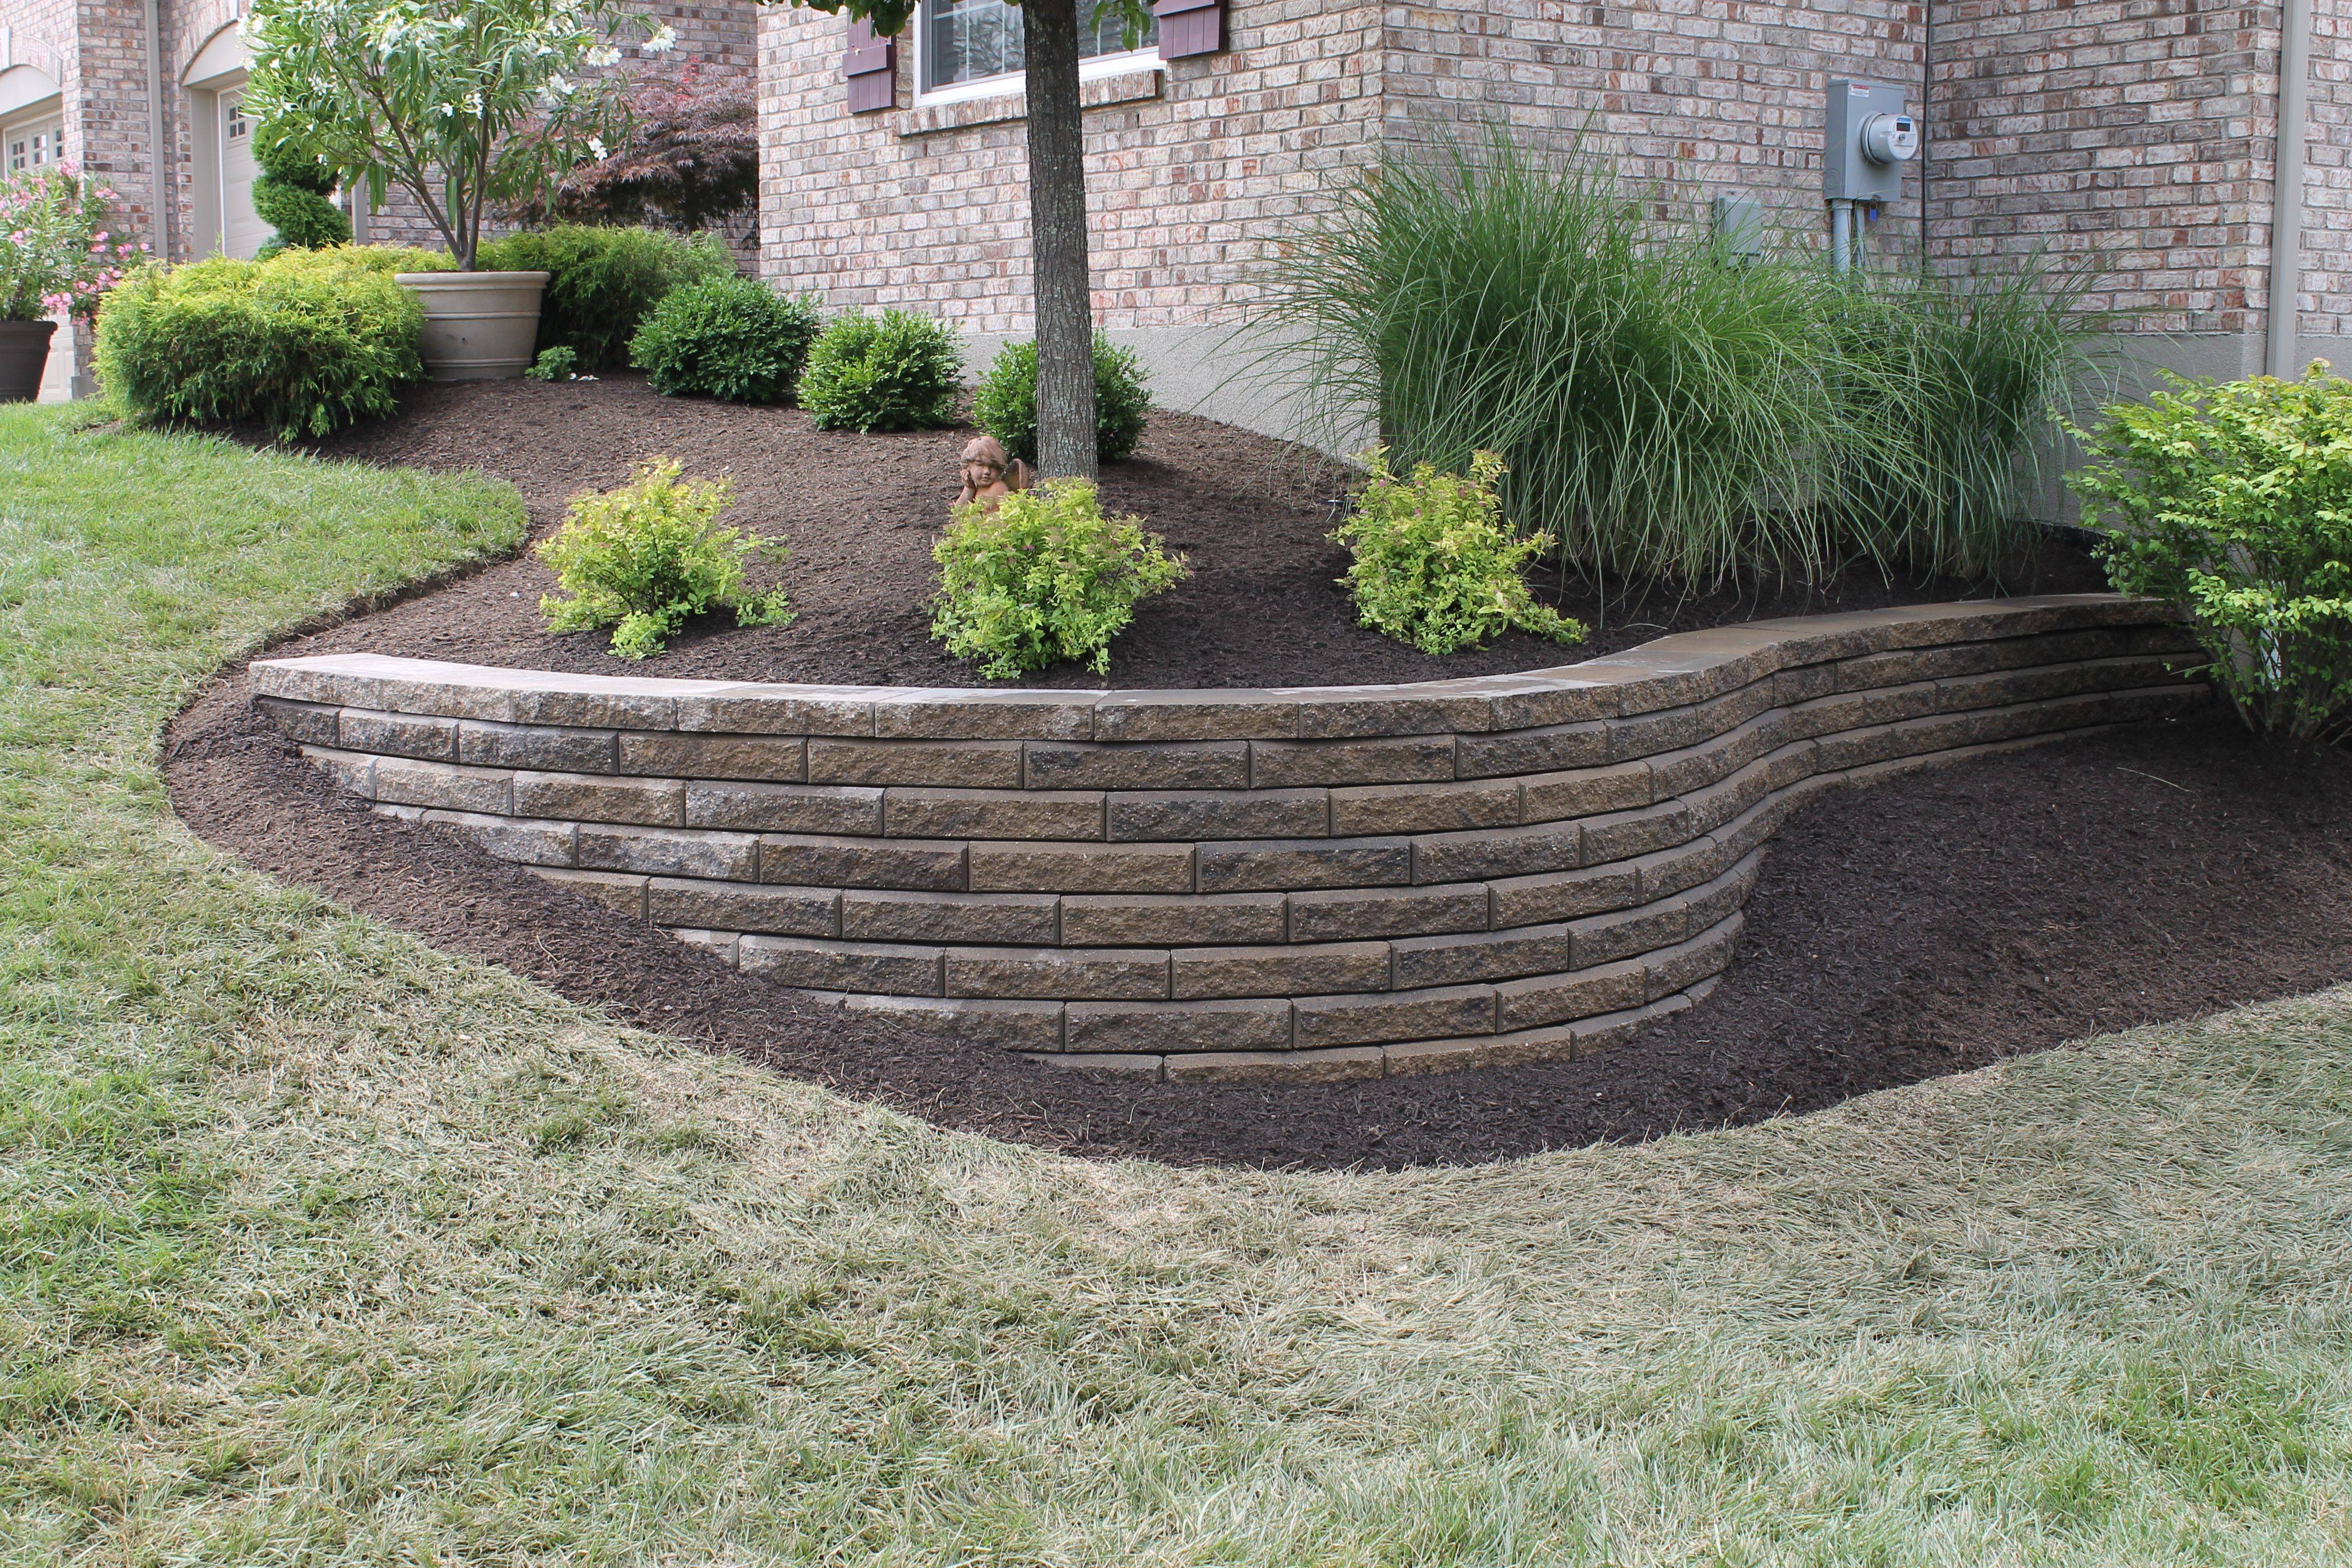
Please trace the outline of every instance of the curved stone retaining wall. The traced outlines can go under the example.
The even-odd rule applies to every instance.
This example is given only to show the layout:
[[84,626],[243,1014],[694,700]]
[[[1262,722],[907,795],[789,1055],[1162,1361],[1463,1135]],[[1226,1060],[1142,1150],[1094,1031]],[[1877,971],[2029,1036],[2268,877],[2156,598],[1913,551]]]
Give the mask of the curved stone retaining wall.
[[530,866],[759,974],[856,1006],[937,1021],[1013,1051],[1179,1078],[1408,1073],[1580,1054],[1692,1001],[1727,963],[1763,842],[1810,792],[1914,765],[2184,710],[2207,700],[2188,637],[2162,605],[2110,595],[2074,595],[1845,613],[1676,636],[1618,656],[1525,675],[1381,687],[1181,691],[979,690],[790,686],[559,674],[355,655],[255,662],[250,690],[290,738],[380,810],[467,831],[493,855]]

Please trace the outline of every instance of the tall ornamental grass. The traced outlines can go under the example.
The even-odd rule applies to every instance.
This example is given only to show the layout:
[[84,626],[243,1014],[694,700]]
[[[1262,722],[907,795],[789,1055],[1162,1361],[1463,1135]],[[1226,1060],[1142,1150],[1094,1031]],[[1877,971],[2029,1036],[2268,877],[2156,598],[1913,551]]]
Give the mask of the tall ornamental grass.
[[1402,151],[1342,192],[1332,212],[1305,227],[1270,276],[1267,363],[1291,392],[1310,435],[1334,449],[1349,445],[1370,412],[1394,462],[1462,472],[1481,448],[1506,458],[1505,511],[1517,530],[1551,535],[1566,569],[1591,576],[1702,582],[1763,571],[1818,580],[1853,561],[1975,573],[1993,571],[2016,553],[2015,500],[2034,437],[2052,429],[2049,407],[2079,374],[2084,325],[2026,268],[2009,280],[1974,286],[1834,277],[1810,257],[1734,258],[1705,233],[1648,218],[1603,163],[1580,151],[1557,159],[1531,153],[1497,135]]

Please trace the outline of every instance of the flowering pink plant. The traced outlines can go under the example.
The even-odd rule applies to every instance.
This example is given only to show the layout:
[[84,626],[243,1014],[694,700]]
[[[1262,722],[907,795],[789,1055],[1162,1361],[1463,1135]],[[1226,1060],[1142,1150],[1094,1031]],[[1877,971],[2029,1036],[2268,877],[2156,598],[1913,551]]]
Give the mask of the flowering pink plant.
[[115,193],[67,161],[0,176],[0,320],[36,321],[62,311],[85,320],[94,316],[104,295],[149,247],[118,240],[107,226]]

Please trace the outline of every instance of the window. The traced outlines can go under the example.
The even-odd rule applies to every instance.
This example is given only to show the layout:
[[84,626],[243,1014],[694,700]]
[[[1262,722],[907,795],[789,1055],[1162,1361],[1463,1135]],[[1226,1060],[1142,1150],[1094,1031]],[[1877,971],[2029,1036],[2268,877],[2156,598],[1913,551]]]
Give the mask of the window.
[[44,124],[12,127],[5,134],[6,167],[12,174],[58,162],[62,154],[62,121],[53,121]]
[[226,139],[232,142],[244,139],[249,132],[250,127],[241,99],[225,97],[223,104],[224,128]]
[[[1009,88],[1024,65],[1023,12],[1008,0],[922,0],[916,26],[919,61],[919,90],[925,94]],[[1102,68],[1156,58],[1157,19],[1130,47],[1121,19],[1105,7],[1082,19],[1080,54],[1091,76]]]

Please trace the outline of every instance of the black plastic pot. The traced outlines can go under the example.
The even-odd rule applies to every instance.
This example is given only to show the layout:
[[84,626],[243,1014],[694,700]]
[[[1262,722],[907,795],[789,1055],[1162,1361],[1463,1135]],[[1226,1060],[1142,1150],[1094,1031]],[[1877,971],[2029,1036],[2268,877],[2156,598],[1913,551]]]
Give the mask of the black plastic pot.
[[30,402],[37,397],[57,323],[51,321],[0,321],[0,402]]

